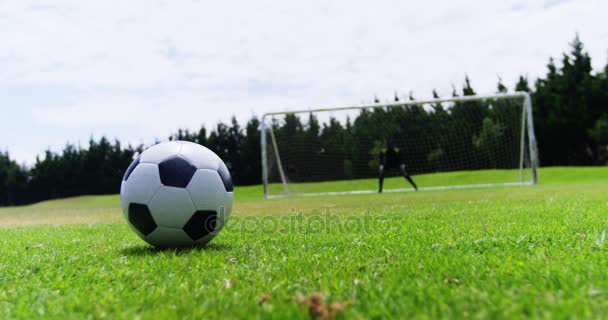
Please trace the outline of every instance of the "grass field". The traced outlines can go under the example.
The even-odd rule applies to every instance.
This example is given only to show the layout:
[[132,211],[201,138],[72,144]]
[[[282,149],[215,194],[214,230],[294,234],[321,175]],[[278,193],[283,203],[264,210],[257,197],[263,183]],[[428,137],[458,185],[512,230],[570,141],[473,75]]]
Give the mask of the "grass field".
[[[493,170],[457,171],[453,172],[422,174],[415,176],[415,183],[422,189],[439,189],[448,186],[465,186],[491,184],[510,184],[524,182],[528,183],[532,181],[532,169],[526,169],[521,171],[517,169],[498,169]],[[356,179],[345,181],[312,182],[296,183],[292,182],[288,183],[289,192],[294,194],[342,193],[346,191],[354,192],[369,191],[374,192],[378,190],[378,181],[376,177],[372,179]],[[400,175],[400,173],[396,171],[387,173],[400,178],[390,178],[385,180],[384,187],[384,191],[397,190],[404,191],[402,190],[413,191],[412,187]],[[285,194],[283,183],[271,183],[268,187],[268,194],[271,196],[281,196]],[[520,182],[520,172],[521,172],[523,180]]]
[[0,318],[107,318],[111,319],[208,318],[310,318],[309,312],[322,316],[328,312],[338,318],[600,318],[608,312],[608,244],[604,237],[608,226],[608,168],[543,168],[540,172],[540,186],[513,187],[384,194],[262,200],[260,186],[236,188],[235,211],[226,229],[205,248],[159,251],[146,245],[123,222],[117,195],[83,197],[45,202],[29,206],[0,209]]

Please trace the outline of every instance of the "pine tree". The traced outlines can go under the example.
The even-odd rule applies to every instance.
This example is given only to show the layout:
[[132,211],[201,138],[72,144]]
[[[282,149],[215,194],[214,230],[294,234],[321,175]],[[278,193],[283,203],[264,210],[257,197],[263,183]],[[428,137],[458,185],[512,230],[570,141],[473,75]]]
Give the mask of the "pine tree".
[[[436,115],[442,112],[446,112],[445,111],[442,104],[440,103],[434,103],[430,106],[434,109],[435,115]],[[433,89],[432,93],[433,99],[440,99],[440,96],[436,90],[437,89]]]
[[501,77],[498,77],[497,92],[498,93],[507,93],[508,91],[507,87],[503,84],[502,79]]
[[206,146],[207,144],[207,135],[206,128],[203,126],[202,125],[198,132],[196,139],[196,142],[201,145]]
[[476,93],[472,87],[470,81],[469,76],[467,75],[465,75],[465,83],[463,87],[463,95],[466,96],[471,96],[476,95]]
[[437,89],[433,89],[432,94],[432,95],[434,99],[439,99],[440,97],[437,91],[435,90]]
[[261,138],[260,131],[260,120],[254,116],[246,123],[245,132],[241,146],[242,151],[241,156],[243,160],[241,163],[241,167],[237,168],[233,168],[233,171],[238,172],[238,174],[241,178],[240,184],[243,185],[259,184],[261,181],[261,159],[260,142]]
[[518,92],[529,92],[531,91],[528,83],[527,77],[520,75],[518,80],[515,86],[515,91]]
[[583,44],[577,35],[571,44],[571,52],[562,54],[562,66],[558,70],[552,58],[547,65],[548,71],[546,77],[537,80],[534,98],[534,112],[538,130],[540,152],[544,162],[549,165],[584,165],[593,163],[596,156],[588,150],[596,149],[587,129],[592,128],[600,113],[595,104],[589,103],[594,100],[591,88],[596,80],[592,73],[589,55],[584,50]]
[[459,95],[455,86],[453,85],[455,84],[451,84],[452,88],[452,97],[459,97]]

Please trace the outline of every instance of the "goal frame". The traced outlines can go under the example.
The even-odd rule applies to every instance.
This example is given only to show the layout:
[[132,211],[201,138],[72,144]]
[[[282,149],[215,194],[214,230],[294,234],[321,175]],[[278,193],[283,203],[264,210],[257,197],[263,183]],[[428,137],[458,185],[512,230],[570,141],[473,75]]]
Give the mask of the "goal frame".
[[[261,133],[261,156],[263,191],[266,199],[291,197],[292,196],[317,196],[332,195],[365,194],[378,193],[373,190],[307,193],[293,193],[289,191],[288,182],[285,175],[276,141],[272,127],[266,125],[266,118],[275,116],[291,114],[351,110],[358,110],[382,107],[383,108],[395,108],[414,105],[453,102],[471,101],[502,98],[523,98],[521,135],[520,140],[520,160],[519,164],[520,176],[520,181],[516,182],[481,184],[458,185],[431,187],[422,187],[418,190],[437,190],[460,189],[506,186],[513,186],[534,185],[538,184],[538,170],[539,164],[537,143],[534,128],[531,97],[528,92],[515,92],[513,93],[498,93],[490,95],[480,95],[422,100],[413,100],[397,103],[366,105],[358,105],[342,107],[331,107],[312,109],[302,109],[286,111],[269,112],[262,115],[260,127]],[[267,130],[270,136],[277,162],[277,166],[285,194],[279,195],[268,195],[268,179]],[[528,144],[530,159],[530,168],[532,172],[532,181],[523,181],[525,141],[526,135],[528,139]],[[384,192],[403,192],[409,191],[413,189],[391,189]]]

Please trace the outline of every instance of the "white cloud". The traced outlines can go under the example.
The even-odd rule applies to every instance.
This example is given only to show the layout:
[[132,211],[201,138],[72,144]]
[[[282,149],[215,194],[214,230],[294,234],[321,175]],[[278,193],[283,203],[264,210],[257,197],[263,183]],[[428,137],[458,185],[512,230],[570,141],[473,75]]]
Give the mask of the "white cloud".
[[[317,106],[358,104],[370,100],[375,93],[388,98],[397,90],[403,94],[412,89],[417,97],[428,97],[434,87],[447,96],[451,83],[460,86],[467,72],[479,93],[493,92],[498,74],[510,85],[521,72],[534,77],[544,74],[548,56],[559,56],[576,32],[580,33],[598,68],[605,64],[608,34],[603,27],[608,4],[604,1],[488,1],[476,0],[454,1],[317,1],[295,2],[259,1],[79,1],[57,0],[44,5],[37,1],[13,1],[0,2],[0,87],[17,85],[31,88],[31,95],[39,94],[37,87],[65,87],[65,103],[29,105],[31,126],[54,130],[68,130],[71,135],[63,140],[87,139],[90,133],[120,134],[122,140],[139,141],[162,137],[181,126],[196,128],[202,123],[210,126],[235,114],[241,120],[271,110]],[[19,141],[9,141],[9,149],[30,150],[30,160],[49,143],[42,138],[25,146]],[[54,148],[60,148],[61,141],[52,143]]]

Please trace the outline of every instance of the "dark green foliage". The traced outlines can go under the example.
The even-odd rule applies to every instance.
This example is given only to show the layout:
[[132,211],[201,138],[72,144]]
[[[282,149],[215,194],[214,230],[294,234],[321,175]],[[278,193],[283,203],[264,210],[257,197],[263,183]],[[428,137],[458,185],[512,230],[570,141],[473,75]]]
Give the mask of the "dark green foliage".
[[476,93],[472,87],[470,81],[470,79],[467,74],[465,77],[465,84],[463,88],[463,95],[466,96],[471,96],[476,95]]
[[458,95],[456,87],[452,84],[452,97],[457,97],[460,95]]
[[134,153],[142,151],[142,146],[135,148],[131,146],[123,148],[118,140],[112,144],[103,136],[98,142],[91,138],[87,149],[76,147],[68,143],[60,155],[47,150],[43,159],[38,158],[35,164],[28,173],[29,177],[27,202],[86,194],[105,194],[116,193],[126,169],[133,160]]
[[605,85],[606,73],[592,73],[591,59],[583,48],[583,44],[577,36],[571,44],[571,51],[567,54],[563,54],[560,68],[556,67],[554,59],[549,60],[547,76],[536,81],[536,92],[533,92],[535,117],[542,163],[546,165],[580,165],[605,164],[599,151],[607,146],[596,139],[590,131],[595,125],[600,116],[606,112],[608,104],[608,92]]
[[122,148],[120,142],[116,141],[112,145],[104,136],[98,141],[90,140],[88,149],[78,148],[70,144],[66,146],[60,155],[47,150],[43,159],[38,157],[33,167],[29,169],[18,165],[10,159],[8,153],[0,154],[0,205],[8,205],[23,204],[48,199],[65,197],[86,194],[105,194],[116,193],[120,185],[124,172],[133,159],[134,154],[142,150],[141,146],[137,148]]
[[0,205],[12,205],[24,203],[26,200],[22,198],[27,187],[26,181],[27,183],[26,169],[19,166],[15,161],[10,159],[8,152],[4,153],[0,152]]
[[508,92],[508,88],[503,84],[502,80],[503,79],[499,77],[498,79],[499,81],[497,85],[497,93],[506,93]]
[[242,160],[240,168],[232,171],[240,170],[240,174],[236,178],[240,178],[234,182],[240,185],[246,185],[259,184],[261,180],[261,166],[260,143],[260,122],[258,118],[254,116],[253,118],[249,120],[245,128],[245,134],[243,137],[243,141],[240,147],[243,161]]
[[527,78],[522,75],[521,74],[515,87],[515,91],[522,92],[529,92],[531,91]]

